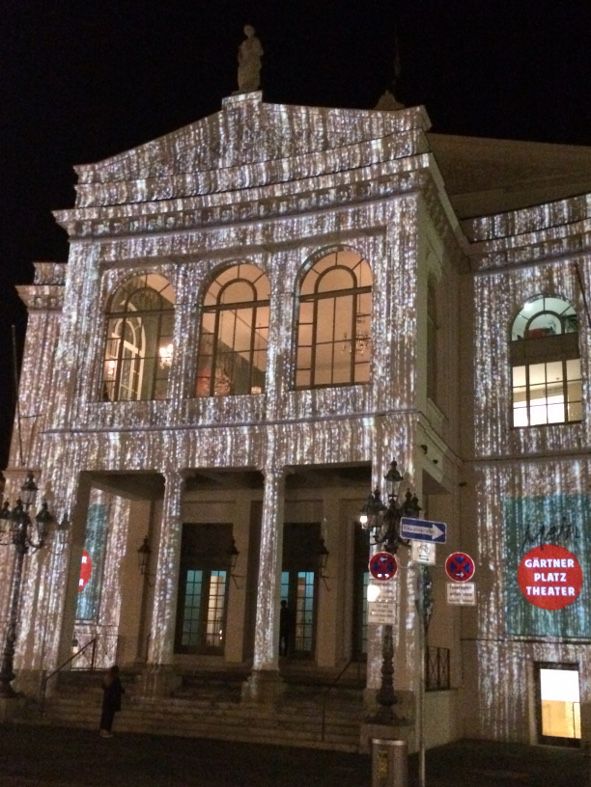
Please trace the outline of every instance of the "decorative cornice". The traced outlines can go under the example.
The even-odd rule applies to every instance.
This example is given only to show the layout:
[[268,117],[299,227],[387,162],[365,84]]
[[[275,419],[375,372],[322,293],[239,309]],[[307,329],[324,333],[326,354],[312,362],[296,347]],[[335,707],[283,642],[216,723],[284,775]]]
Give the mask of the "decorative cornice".
[[330,175],[320,176],[286,184],[268,186],[198,198],[186,198],[139,205],[112,206],[103,208],[77,208],[53,213],[57,220],[68,232],[71,238],[103,237],[175,231],[226,225],[302,214],[308,212],[351,205],[406,193],[421,188],[425,180],[424,172],[430,164],[427,154],[409,157]]
[[60,311],[63,307],[64,293],[64,289],[63,285],[45,285],[34,284],[32,285],[18,285],[16,288],[19,296],[29,311]]

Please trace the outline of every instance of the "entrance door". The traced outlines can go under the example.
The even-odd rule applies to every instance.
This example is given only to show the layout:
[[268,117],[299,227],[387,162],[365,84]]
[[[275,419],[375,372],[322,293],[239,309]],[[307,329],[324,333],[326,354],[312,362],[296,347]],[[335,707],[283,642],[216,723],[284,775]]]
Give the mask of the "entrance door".
[[315,636],[317,620],[318,568],[320,537],[320,523],[285,523],[284,530],[283,569],[281,580],[281,601],[286,601],[289,612],[289,631],[287,647],[287,656],[313,658],[315,651]]
[[354,557],[354,565],[353,569],[354,579],[352,644],[352,656],[357,661],[366,660],[367,652],[368,607],[367,598],[367,590],[369,579],[368,563],[369,559],[369,533],[361,528],[360,524],[356,521],[355,526]]
[[229,571],[229,548],[232,537],[232,526],[228,524],[183,524],[175,646],[175,652],[197,654],[223,654],[226,634],[225,629]]
[[579,673],[577,665],[569,664],[542,663],[536,665],[537,678],[538,712],[538,722],[539,742],[554,745],[578,746],[581,738],[580,704],[579,685]]

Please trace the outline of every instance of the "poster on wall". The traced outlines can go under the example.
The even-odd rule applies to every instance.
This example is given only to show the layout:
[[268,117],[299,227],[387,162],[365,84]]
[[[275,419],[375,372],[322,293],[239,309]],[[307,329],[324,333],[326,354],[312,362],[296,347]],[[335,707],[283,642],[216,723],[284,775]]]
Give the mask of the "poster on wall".
[[508,633],[519,636],[561,637],[566,638],[591,638],[591,536],[589,532],[591,520],[591,501],[587,495],[571,494],[553,495],[506,499],[504,505],[505,535],[505,560],[506,618]]
[[91,504],[88,509],[84,547],[80,571],[79,590],[76,611],[76,619],[90,621],[97,620],[101,586],[102,569],[107,531],[107,507],[103,504]]

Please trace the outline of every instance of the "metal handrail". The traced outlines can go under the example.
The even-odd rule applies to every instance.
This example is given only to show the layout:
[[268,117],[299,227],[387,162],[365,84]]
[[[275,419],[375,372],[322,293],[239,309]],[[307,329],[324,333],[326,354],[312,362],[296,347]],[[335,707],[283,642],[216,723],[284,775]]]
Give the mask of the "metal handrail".
[[331,683],[330,685],[326,687],[323,696],[321,718],[321,741],[325,741],[326,713],[326,707],[330,691],[335,688],[338,683],[348,668],[354,663],[354,659],[350,658],[346,663],[337,676]]
[[39,701],[41,714],[43,714],[44,710],[46,696],[47,686],[50,679],[60,672],[83,653],[92,645],[91,669],[94,669],[95,654],[98,637],[96,636],[90,640],[79,650],[74,653],[65,661],[50,673],[44,677],[41,683]]

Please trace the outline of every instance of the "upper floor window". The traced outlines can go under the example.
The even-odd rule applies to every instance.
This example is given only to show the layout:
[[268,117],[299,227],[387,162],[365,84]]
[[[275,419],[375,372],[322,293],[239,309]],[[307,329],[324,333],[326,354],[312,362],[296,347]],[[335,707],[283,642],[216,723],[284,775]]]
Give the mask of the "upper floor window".
[[269,315],[269,284],[267,276],[254,264],[242,263],[226,269],[219,274],[207,289],[204,299],[200,333],[196,390],[197,396],[208,396],[238,394],[259,394],[264,391],[267,356]]
[[319,259],[303,278],[300,289],[297,342],[296,375],[296,387],[304,388],[369,382],[371,353],[372,273],[368,262],[353,249],[337,248]]
[[168,375],[172,360],[174,309],[174,292],[167,279],[158,274],[152,273],[131,278],[118,288],[111,298],[107,314],[107,333],[103,373],[103,398],[112,401],[161,399],[166,398]]
[[538,296],[525,304],[513,322],[511,334],[511,349],[513,412],[513,425],[517,427],[580,421],[582,417],[582,389],[577,317],[572,305],[562,298]]

